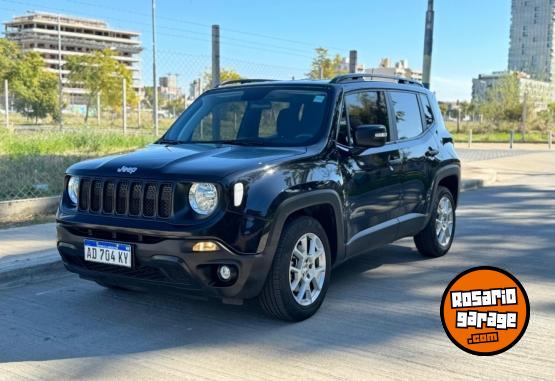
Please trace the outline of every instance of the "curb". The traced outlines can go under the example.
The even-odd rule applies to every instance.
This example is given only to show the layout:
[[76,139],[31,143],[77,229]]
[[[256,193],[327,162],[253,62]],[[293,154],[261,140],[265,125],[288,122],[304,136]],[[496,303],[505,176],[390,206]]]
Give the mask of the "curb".
[[8,259],[0,261],[0,289],[10,288],[16,286],[36,280],[43,280],[59,274],[64,270],[64,266],[57,251],[56,249],[31,253],[23,255],[17,255],[15,259]]
[[469,179],[467,180],[463,180],[461,183],[461,192],[466,191],[472,190],[484,187],[485,181],[482,179]]
[[461,180],[461,192],[471,190],[478,189],[496,182],[497,178],[497,172],[492,170],[482,170],[478,172],[482,174],[480,177],[465,179]]
[[53,196],[51,197],[44,197],[40,198],[24,199],[5,201],[0,201],[0,221],[8,221],[19,216],[33,216],[54,214],[60,201],[60,196]]

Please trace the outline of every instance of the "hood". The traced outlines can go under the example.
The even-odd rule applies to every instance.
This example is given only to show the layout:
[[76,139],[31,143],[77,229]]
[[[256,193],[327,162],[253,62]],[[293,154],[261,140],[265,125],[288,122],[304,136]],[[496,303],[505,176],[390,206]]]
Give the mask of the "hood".
[[120,177],[149,178],[211,179],[215,178],[219,179],[236,172],[248,171],[263,167],[268,164],[281,162],[306,152],[306,147],[261,147],[209,144],[186,144],[170,146],[154,144],[128,154],[117,155],[84,161],[73,165],[68,169],[68,173],[83,176]]

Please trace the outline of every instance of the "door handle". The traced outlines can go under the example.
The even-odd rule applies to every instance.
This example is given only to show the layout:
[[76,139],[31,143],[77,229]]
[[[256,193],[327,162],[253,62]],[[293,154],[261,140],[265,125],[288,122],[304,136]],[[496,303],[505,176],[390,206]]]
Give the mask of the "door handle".
[[436,150],[430,147],[425,153],[425,156],[431,158],[432,158],[439,154],[439,150]]

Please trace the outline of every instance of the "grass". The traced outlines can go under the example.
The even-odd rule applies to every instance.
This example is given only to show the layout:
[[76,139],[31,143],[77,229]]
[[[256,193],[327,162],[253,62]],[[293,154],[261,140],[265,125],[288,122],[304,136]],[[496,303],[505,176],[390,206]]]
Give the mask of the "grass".
[[514,130],[514,140],[515,144],[520,142],[533,143],[547,143],[548,139],[548,131],[529,130],[525,134],[524,140],[523,138],[518,124],[507,124],[503,125],[497,130],[491,126],[474,122],[462,122],[460,126],[460,133],[456,132],[456,122],[446,121],[446,126],[453,136],[454,140],[457,142],[468,142],[469,134],[469,130],[472,130],[472,141],[475,143],[508,143],[510,140],[510,131]]
[[48,129],[47,131],[19,132],[12,132],[4,130],[0,130],[0,155],[15,156],[40,155],[62,155],[60,154],[72,155],[76,154],[83,155],[101,155],[111,153],[131,150],[143,146],[155,140],[154,134],[134,134],[124,135],[120,132],[110,132],[90,130],[65,132]]
[[71,165],[85,159],[111,154],[131,151],[144,146],[154,141],[155,137],[151,134],[142,134],[124,135],[120,132],[113,132],[89,130],[60,132],[56,130],[49,129],[44,131],[22,132],[13,132],[0,129],[0,185],[0,201],[27,198],[50,196],[60,194],[63,186],[63,177],[66,169]]

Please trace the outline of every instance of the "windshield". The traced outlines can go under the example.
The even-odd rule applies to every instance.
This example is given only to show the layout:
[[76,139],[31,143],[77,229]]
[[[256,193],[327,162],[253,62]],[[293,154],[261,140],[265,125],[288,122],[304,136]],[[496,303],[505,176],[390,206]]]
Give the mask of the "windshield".
[[189,107],[176,121],[160,141],[162,143],[213,143],[278,146],[298,146],[311,144],[317,140],[323,127],[326,107],[329,101],[328,91],[296,88],[281,88],[257,86],[255,87],[212,92],[202,96]]

